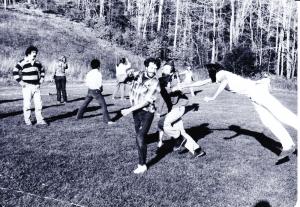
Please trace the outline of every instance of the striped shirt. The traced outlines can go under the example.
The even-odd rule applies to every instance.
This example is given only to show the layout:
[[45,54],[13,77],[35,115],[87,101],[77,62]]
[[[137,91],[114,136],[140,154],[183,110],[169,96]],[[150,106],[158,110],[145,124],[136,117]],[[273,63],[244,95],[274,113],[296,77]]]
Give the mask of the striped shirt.
[[142,102],[147,101],[149,104],[143,108],[143,110],[148,111],[152,113],[154,113],[156,109],[155,106],[155,102],[157,98],[157,96],[160,92],[160,88],[158,79],[154,76],[153,78],[148,78],[144,72],[140,72],[135,78],[129,95],[131,100],[132,105],[136,105],[141,103]]
[[14,69],[13,70],[13,76],[15,80],[19,82],[22,81],[29,84],[38,85],[40,84],[40,80],[42,82],[45,76],[45,71],[42,65],[37,61],[31,62],[25,58],[18,62]]

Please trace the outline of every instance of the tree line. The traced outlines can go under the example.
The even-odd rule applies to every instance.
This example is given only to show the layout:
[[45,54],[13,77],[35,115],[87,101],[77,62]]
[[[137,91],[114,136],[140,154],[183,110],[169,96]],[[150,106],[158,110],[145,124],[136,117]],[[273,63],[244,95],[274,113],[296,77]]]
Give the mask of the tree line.
[[297,76],[297,8],[294,0],[173,0],[55,0],[28,0],[24,1],[18,0],[2,0],[4,8],[18,4],[22,4],[29,8],[41,8],[45,12],[58,14],[69,18],[74,21],[85,22],[87,26],[94,28],[99,38],[105,39],[143,56],[159,56],[162,60],[174,59],[183,64],[190,64],[195,67],[202,68],[204,64],[220,61],[229,69],[237,73],[248,76],[264,71],[270,72],[289,79]]

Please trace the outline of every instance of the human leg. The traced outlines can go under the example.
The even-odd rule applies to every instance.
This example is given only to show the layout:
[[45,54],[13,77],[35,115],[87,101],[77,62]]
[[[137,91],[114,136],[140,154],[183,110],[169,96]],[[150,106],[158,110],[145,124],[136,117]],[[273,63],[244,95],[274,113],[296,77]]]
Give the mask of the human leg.
[[40,91],[40,86],[35,86],[34,88],[33,97],[35,108],[35,114],[37,122],[37,124],[46,124],[45,120],[44,122],[44,117],[42,115],[42,101]]
[[263,106],[256,103],[253,103],[255,107],[255,109],[259,115],[260,118],[262,122],[276,137],[280,142],[282,145],[282,149],[283,151],[288,150],[294,147],[295,145],[293,140],[288,132],[284,127],[272,113],[264,107]]
[[66,78],[65,75],[62,79],[62,82],[61,89],[62,87],[61,91],[62,89],[62,94],[64,102],[67,102],[67,98],[66,85]]
[[112,98],[113,99],[117,98],[116,97],[116,95],[120,87],[120,83],[118,82],[113,93]]
[[138,130],[137,129],[136,141],[138,150],[139,160],[139,164],[138,168],[133,172],[136,173],[142,173],[146,171],[147,169],[146,164],[147,146],[145,142],[145,136],[148,132],[149,130],[155,114],[141,110],[140,110],[134,114],[135,118],[134,119],[135,122],[139,122],[140,123],[135,123],[135,126],[140,126]]
[[87,107],[92,100],[93,98],[90,94],[90,93],[89,91],[83,103],[79,109],[76,117],[77,119],[81,119],[82,118],[85,111]]
[[29,84],[28,86],[26,83],[26,85],[22,87],[23,101],[23,108],[24,120],[27,126],[28,125],[32,125],[30,118],[31,114],[31,109],[30,111],[31,105],[32,93],[32,89]]
[[101,90],[96,90],[94,93],[94,97],[97,101],[100,106],[101,106],[103,117],[103,121],[104,123],[108,123],[110,120],[109,113],[108,115],[107,105],[103,96],[101,92],[99,91]]
[[285,124],[290,126],[299,131],[299,127],[300,125],[298,122],[297,115],[292,112],[278,101],[275,97],[268,93],[261,95],[261,98],[257,99],[257,104],[264,106],[269,112],[281,122]]
[[56,76],[55,79],[56,88],[57,92],[57,101],[60,102],[61,102],[61,94],[62,86],[60,77]]

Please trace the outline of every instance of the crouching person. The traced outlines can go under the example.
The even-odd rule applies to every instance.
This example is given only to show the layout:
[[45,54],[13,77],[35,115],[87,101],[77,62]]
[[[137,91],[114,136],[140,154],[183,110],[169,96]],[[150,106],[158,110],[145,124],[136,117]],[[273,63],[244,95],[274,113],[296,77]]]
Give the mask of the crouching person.
[[[162,147],[162,140],[164,132],[170,137],[173,137],[176,141],[174,146],[173,151],[179,151],[182,146],[183,146],[191,152],[194,158],[204,156],[206,153],[202,149],[193,139],[190,135],[188,135],[184,129],[182,118],[186,111],[186,107],[188,103],[188,97],[184,95],[182,91],[178,89],[178,85],[180,85],[178,74],[175,70],[173,63],[168,63],[164,65],[162,70],[163,76],[159,80],[162,93],[161,94],[162,98],[165,102],[168,107],[168,112],[165,117],[161,118],[159,122],[159,140],[158,147]],[[162,104],[159,110],[162,111]]]

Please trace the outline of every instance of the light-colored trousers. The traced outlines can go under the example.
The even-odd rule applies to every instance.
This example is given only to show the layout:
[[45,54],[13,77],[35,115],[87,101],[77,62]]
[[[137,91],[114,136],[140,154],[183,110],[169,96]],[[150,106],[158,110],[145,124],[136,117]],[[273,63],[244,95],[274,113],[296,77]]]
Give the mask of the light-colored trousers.
[[42,115],[42,103],[40,91],[40,85],[26,84],[22,87],[23,99],[23,107],[24,119],[26,123],[30,122],[31,110],[31,103],[32,99],[33,99],[35,107],[35,114],[37,122],[41,122],[44,119]]
[[187,140],[185,145],[184,146],[192,153],[194,153],[195,150],[199,148],[199,146],[190,135],[187,134],[184,128],[182,119],[180,118],[184,115],[185,109],[184,105],[179,107],[174,107],[166,116],[163,127],[164,131],[167,135],[176,139],[177,138],[181,135]]
[[284,151],[290,148],[295,145],[293,140],[288,132],[282,124],[282,123],[290,126],[294,128],[298,131],[300,123],[297,123],[297,116],[292,112],[284,106],[273,96],[268,91],[264,90],[256,90],[256,92],[251,94],[251,99],[256,111],[257,111],[262,122],[277,138],[281,143]]

